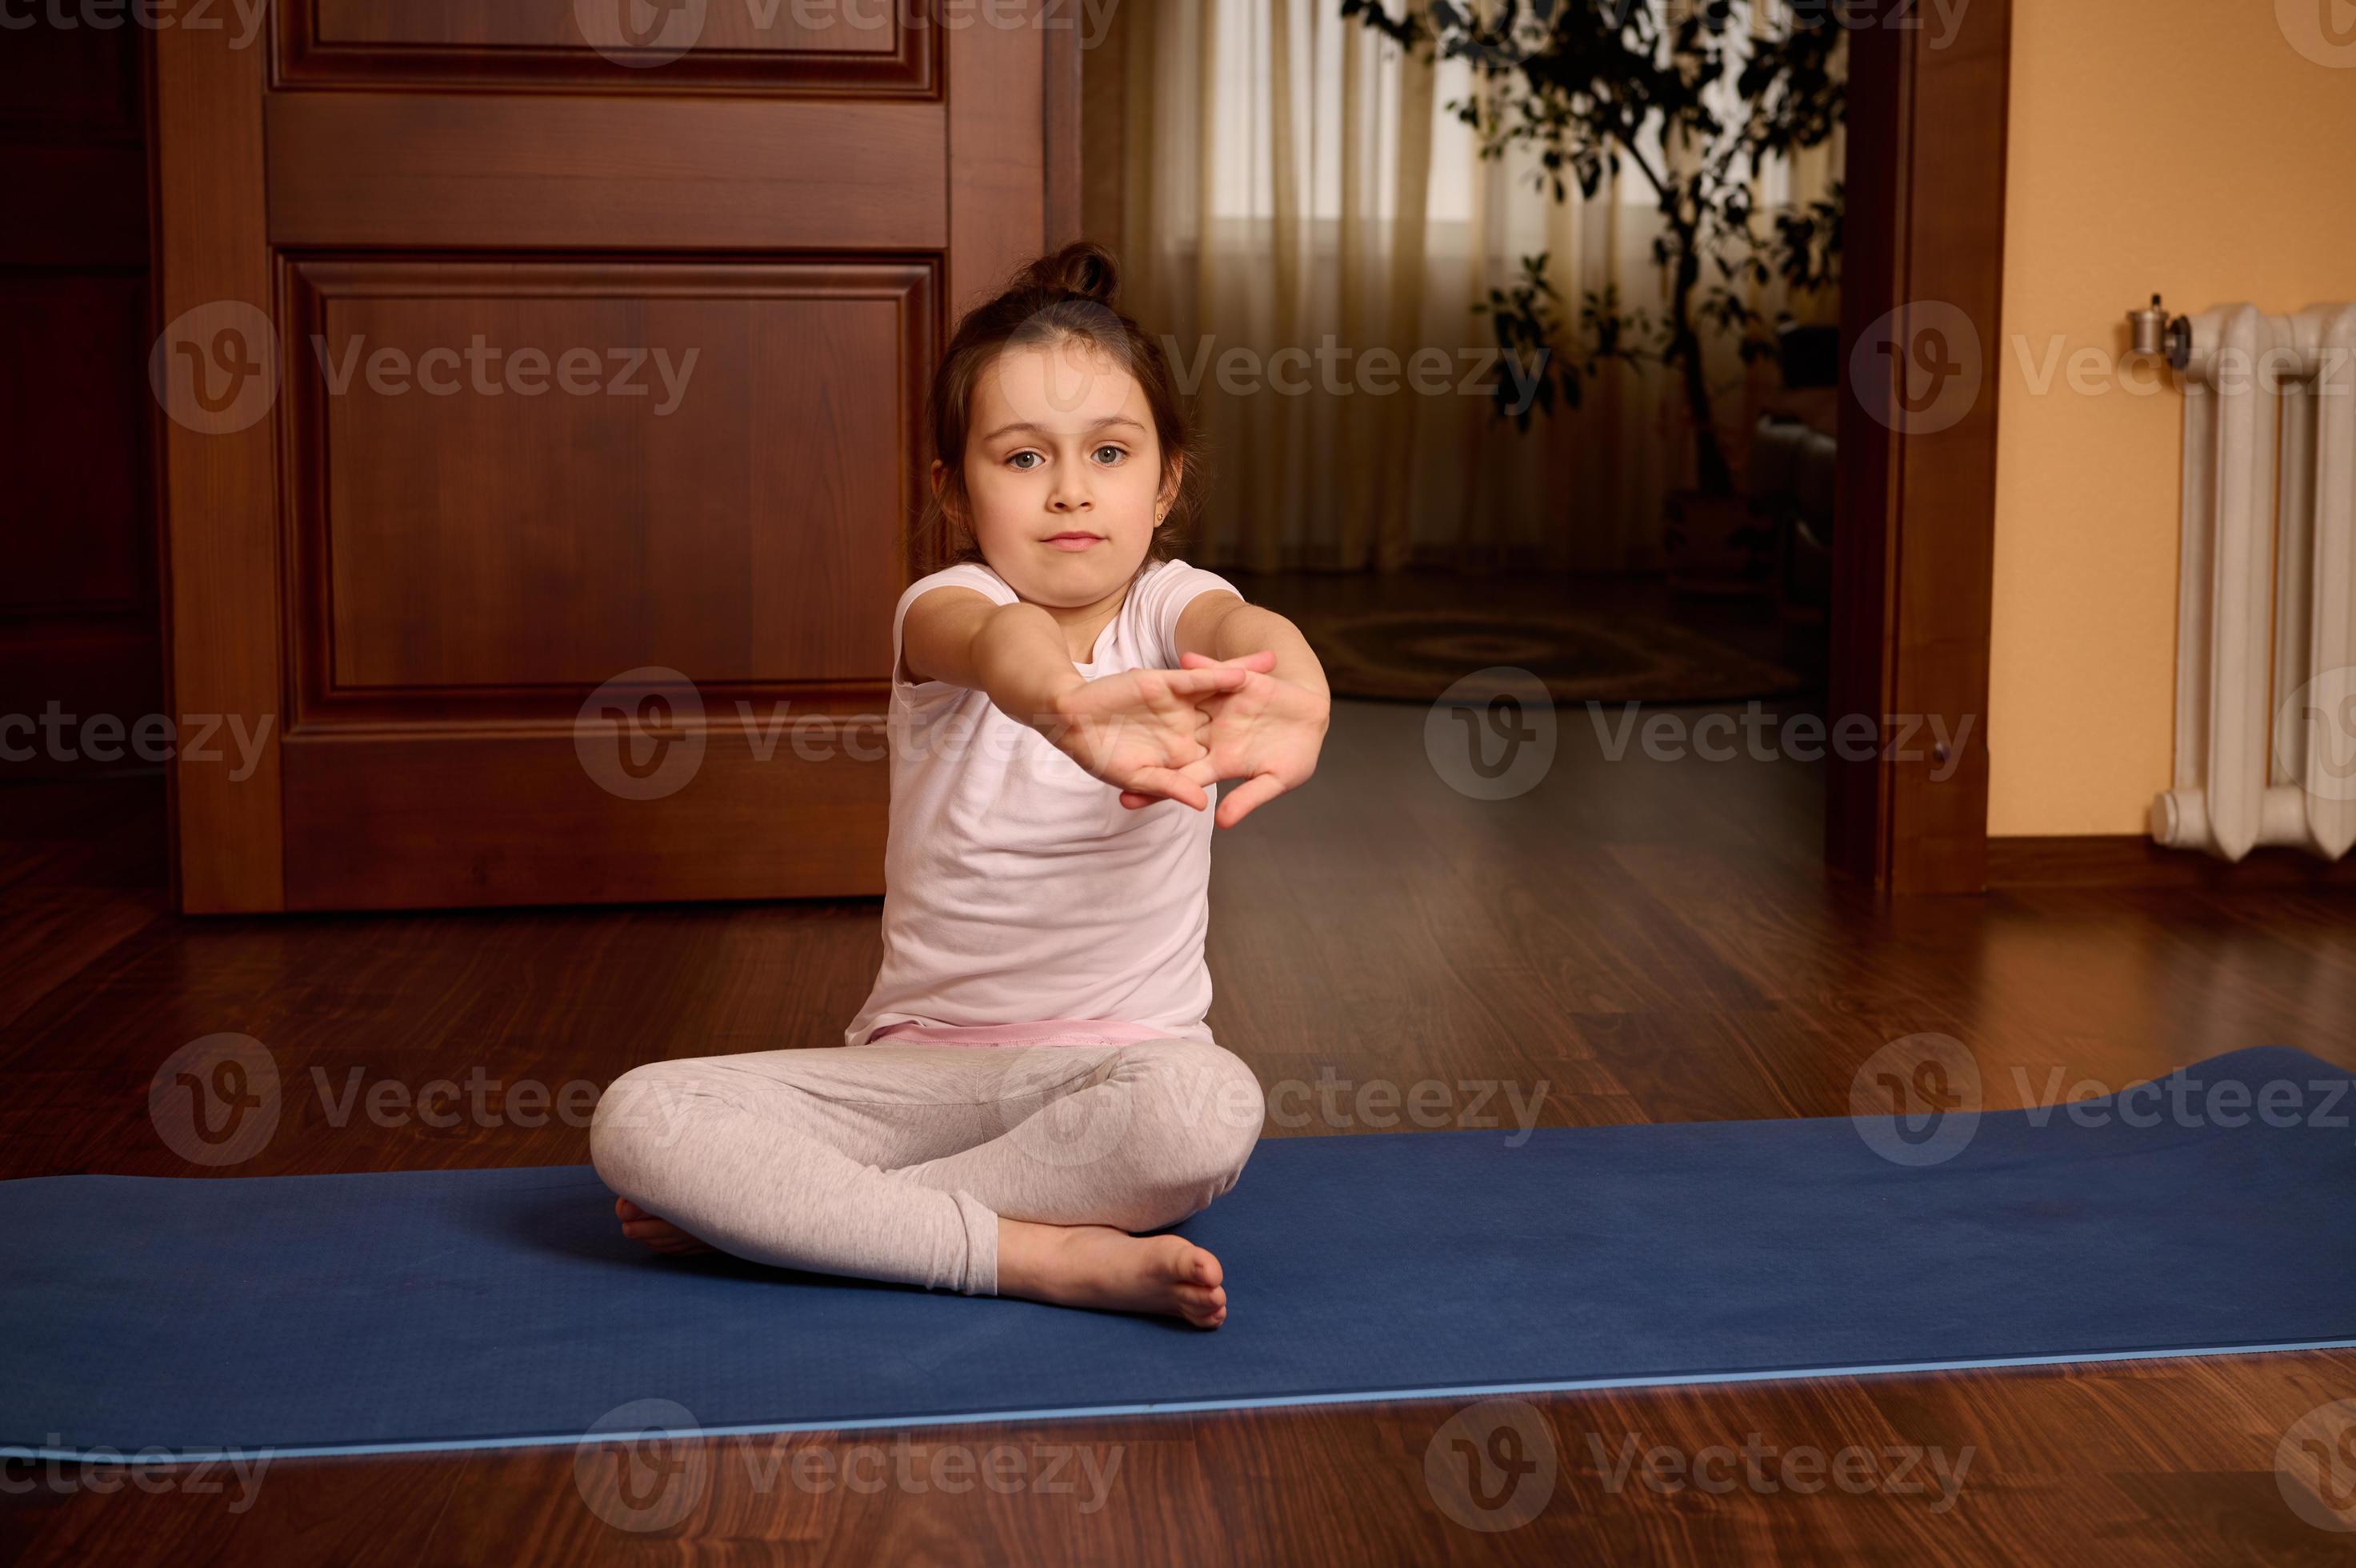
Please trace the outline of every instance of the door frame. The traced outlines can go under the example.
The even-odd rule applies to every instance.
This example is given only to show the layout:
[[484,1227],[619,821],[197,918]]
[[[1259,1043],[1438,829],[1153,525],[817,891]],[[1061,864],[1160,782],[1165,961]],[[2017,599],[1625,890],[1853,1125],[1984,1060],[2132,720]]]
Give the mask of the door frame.
[[[284,908],[280,737],[288,706],[281,693],[282,596],[275,420],[265,418],[243,430],[203,434],[168,418],[159,424],[163,628],[168,710],[184,731],[166,771],[174,899],[184,914]],[[151,154],[155,320],[164,333],[186,313],[230,301],[263,305],[272,298],[263,158],[265,48],[223,47],[220,33],[170,27],[155,31]],[[220,732],[237,723],[261,739],[241,778]],[[211,520],[201,541],[171,521],[197,515]],[[263,364],[276,363],[273,345],[247,345]]]
[[[1976,0],[1951,38],[1936,43],[1912,0],[1871,0],[1871,20],[1851,35],[1841,339],[1845,372],[1868,336],[1915,351],[1932,331],[1944,362],[1967,367],[1968,398],[1933,395],[1918,421],[1890,398],[1888,380],[1845,373],[1839,419],[1827,716],[1869,715],[1879,738],[1869,758],[1836,745],[1828,763],[1826,859],[1833,872],[1893,894],[1983,893],[1987,886],[1988,686],[2000,367],[2012,0]],[[1976,338],[1970,356],[1946,360],[1963,321]],[[1952,757],[1934,749],[1939,734],[1957,738]]]

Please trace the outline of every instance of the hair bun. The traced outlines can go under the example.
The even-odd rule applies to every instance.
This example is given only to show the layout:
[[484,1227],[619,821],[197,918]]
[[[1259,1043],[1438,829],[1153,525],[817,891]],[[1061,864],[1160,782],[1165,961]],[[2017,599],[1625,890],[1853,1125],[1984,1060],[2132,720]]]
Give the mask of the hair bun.
[[1110,306],[1118,295],[1117,265],[1111,253],[1098,242],[1083,240],[1031,262],[1018,277],[1017,285],[1053,293],[1076,295]]

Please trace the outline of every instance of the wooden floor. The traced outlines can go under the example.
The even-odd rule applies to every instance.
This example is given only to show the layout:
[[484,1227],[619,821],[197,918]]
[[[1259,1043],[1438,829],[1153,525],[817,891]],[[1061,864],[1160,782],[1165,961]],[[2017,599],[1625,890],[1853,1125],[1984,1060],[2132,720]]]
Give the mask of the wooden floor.
[[[102,1494],[0,1475],[0,1560],[514,1562],[532,1558],[1272,1562],[1730,1560],[2345,1562],[2356,1537],[2316,1529],[2285,1501],[2274,1459],[2286,1429],[2326,1402],[2356,1395],[2356,1355],[2333,1353],[1534,1399],[1559,1471],[1535,1520],[1500,1533],[1459,1525],[1427,1478],[1426,1454],[1458,1408],[1446,1402],[713,1444],[708,1481],[669,1530],[635,1535],[605,1522],[577,1482],[573,1451],[273,1465],[253,1494]],[[1844,1114],[1857,1065],[1899,1036],[1944,1031],[1978,1053],[1996,1104],[2012,1101],[2013,1069],[2124,1084],[2237,1046],[2286,1042],[2356,1068],[2356,902],[2326,894],[2082,891],[1891,904],[1823,879],[1815,858],[1820,779],[1802,762],[1604,761],[1587,714],[1563,714],[1552,774],[1520,799],[1482,803],[1451,790],[1427,758],[1420,707],[1344,703],[1311,789],[1264,810],[1220,843],[1213,892],[1214,1029],[1270,1083],[1498,1079],[1541,1099],[1545,1126]],[[199,1036],[238,1030],[267,1043],[290,1085],[275,1138],[237,1175],[579,1162],[587,1155],[580,1126],[334,1124],[313,1079],[590,1082],[660,1057],[830,1044],[862,999],[880,954],[876,903],[186,921],[166,912],[158,784],[134,779],[0,792],[0,1176],[87,1171],[196,1176],[148,1123],[145,1088],[164,1057]],[[1973,1455],[1954,1499],[1898,1488],[1663,1493],[1610,1477],[1624,1450],[1745,1445],[1778,1454],[1856,1448]],[[1108,1491],[934,1487],[1006,1444],[1031,1477],[1117,1466]],[[894,1477],[875,1489],[792,1480],[804,1449],[853,1473]],[[1269,1135],[1345,1135],[1370,1123],[1349,1112]],[[1252,1312],[1252,1281],[1233,1280],[1236,1322]]]

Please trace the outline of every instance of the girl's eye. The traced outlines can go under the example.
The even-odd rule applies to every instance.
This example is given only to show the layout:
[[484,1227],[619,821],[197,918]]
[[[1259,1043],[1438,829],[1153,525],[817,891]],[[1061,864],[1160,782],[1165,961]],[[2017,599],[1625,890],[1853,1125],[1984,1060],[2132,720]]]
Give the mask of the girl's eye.
[[1028,471],[1035,464],[1025,460],[1044,461],[1043,457],[1036,452],[1025,450],[1012,455],[1007,461],[1020,471]]
[[1108,466],[1123,459],[1126,456],[1125,449],[1116,445],[1108,445],[1098,447],[1095,455],[1098,461]]

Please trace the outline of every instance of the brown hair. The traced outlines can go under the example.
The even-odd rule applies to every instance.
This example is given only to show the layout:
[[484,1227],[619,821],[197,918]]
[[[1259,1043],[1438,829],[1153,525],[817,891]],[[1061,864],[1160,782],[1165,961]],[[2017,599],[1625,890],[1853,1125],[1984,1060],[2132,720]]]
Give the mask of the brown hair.
[[974,390],[983,371],[1002,351],[1079,342],[1094,348],[1138,381],[1151,412],[1165,483],[1172,465],[1183,462],[1177,493],[1148,545],[1146,564],[1170,559],[1195,511],[1200,492],[1199,446],[1161,346],[1117,307],[1117,269],[1112,254],[1095,242],[1081,241],[1025,264],[1004,291],[971,310],[962,320],[933,378],[929,406],[934,455],[946,472],[939,495],[928,495],[918,526],[915,558],[920,563],[982,561],[982,553],[964,520],[970,506],[963,472]]

